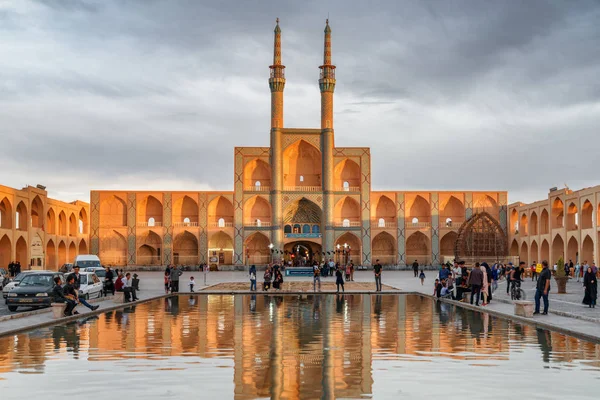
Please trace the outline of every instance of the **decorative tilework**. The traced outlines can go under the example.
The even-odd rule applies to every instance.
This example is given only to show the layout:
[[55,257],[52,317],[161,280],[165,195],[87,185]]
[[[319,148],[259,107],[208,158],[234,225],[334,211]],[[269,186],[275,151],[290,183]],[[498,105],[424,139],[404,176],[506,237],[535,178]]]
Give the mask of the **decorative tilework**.
[[405,197],[403,193],[397,193],[397,238],[398,260],[398,265],[406,265],[406,258],[405,237],[406,233],[405,228]]
[[136,263],[136,197],[136,193],[128,193],[127,196],[127,261],[127,265],[135,265]]
[[323,207],[323,197],[322,193],[318,192],[297,192],[291,193],[287,192],[282,198],[282,207],[284,211],[289,204],[293,203],[303,198],[311,201],[316,204],[322,209]]
[[91,254],[99,255],[99,232],[100,220],[99,222],[100,214],[100,193],[96,191],[92,191],[90,197],[90,211],[91,219],[90,238]]
[[431,193],[431,219],[432,217],[431,226],[431,239],[432,265],[439,265],[439,226],[439,193]]
[[240,265],[244,264],[243,249],[243,245],[244,241],[243,236],[243,169],[244,155],[257,155],[257,153],[263,154],[265,149],[269,152],[269,148],[236,148],[234,160],[235,175],[233,201],[234,213],[234,235],[233,239],[234,245],[233,264]]
[[207,263],[208,246],[207,227],[207,197],[206,193],[200,193],[198,201],[199,211],[199,247],[198,245],[200,263]]
[[505,232],[507,232],[508,221],[507,220],[508,218],[507,213],[508,215],[507,194],[505,193],[499,193],[499,219],[500,225],[504,231]]
[[299,140],[303,140],[308,143],[314,146],[321,151],[321,136],[318,134],[283,134],[282,145],[282,149],[284,150],[291,145]]
[[163,264],[171,264],[172,262],[173,229],[172,222],[172,194],[169,192],[165,192],[163,198],[163,225],[164,229],[163,244]]

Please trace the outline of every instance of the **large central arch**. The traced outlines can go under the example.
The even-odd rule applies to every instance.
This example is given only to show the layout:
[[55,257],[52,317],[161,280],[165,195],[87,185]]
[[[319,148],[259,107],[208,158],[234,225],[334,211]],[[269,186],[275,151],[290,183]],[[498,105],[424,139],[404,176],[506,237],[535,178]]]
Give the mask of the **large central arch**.
[[[497,220],[492,217],[488,212],[484,211],[475,214],[461,225],[458,232],[458,237],[455,250],[455,258],[459,260],[464,260],[470,263],[481,261],[496,262],[494,261],[504,262],[506,261],[508,250],[506,234]],[[511,246],[511,255],[513,255],[513,246]],[[518,244],[515,250],[518,251]]]
[[321,164],[321,152],[314,146],[303,140],[299,140],[285,149],[283,155],[283,174],[284,186],[290,187],[305,186],[321,186],[322,167]]
[[378,258],[380,263],[386,265],[395,265],[397,261],[396,241],[392,235],[386,232],[381,232],[374,237],[372,241],[372,258],[375,263]]

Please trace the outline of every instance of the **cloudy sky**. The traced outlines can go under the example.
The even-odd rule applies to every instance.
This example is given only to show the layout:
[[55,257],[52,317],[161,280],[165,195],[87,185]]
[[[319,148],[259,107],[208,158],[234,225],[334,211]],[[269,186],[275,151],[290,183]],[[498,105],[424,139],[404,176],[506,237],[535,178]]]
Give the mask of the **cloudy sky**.
[[325,18],[329,15],[333,33],[333,61],[337,66],[336,111],[336,146],[371,146],[373,190],[451,189],[509,190],[509,201],[532,201],[545,198],[549,187],[567,184],[573,189],[600,184],[596,157],[600,144],[600,4],[597,0],[543,1],[530,0],[482,1],[375,0],[359,2],[336,0],[218,0],[0,0],[0,184],[16,187],[39,183],[47,185],[50,195],[64,200],[89,199],[89,189],[231,190],[233,186],[233,146],[269,146],[270,95],[267,82],[272,53],[274,20],[280,17],[283,39],[283,61],[286,66],[285,121],[287,127],[317,128],[320,124],[318,78]]

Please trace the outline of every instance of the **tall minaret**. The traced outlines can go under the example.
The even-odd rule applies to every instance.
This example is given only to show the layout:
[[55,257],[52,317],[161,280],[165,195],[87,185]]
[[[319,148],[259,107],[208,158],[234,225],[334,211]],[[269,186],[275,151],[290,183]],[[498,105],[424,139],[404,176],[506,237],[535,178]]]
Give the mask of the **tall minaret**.
[[336,82],[335,77],[335,66],[331,64],[331,30],[327,18],[324,33],[324,58],[323,65],[319,67],[321,69],[319,83],[321,94],[321,142],[323,189],[324,198],[323,209],[324,223],[323,252],[334,251],[334,175],[333,159],[334,141],[333,116],[333,96]]
[[271,92],[271,141],[270,139],[271,155],[270,161],[271,167],[271,192],[270,192],[272,223],[271,240],[275,249],[283,249],[283,241],[282,197],[283,183],[282,137],[283,119],[283,93],[285,85],[285,66],[281,64],[281,30],[279,26],[279,20],[277,17],[274,33],[274,52],[273,65],[270,66],[270,72],[269,85]]

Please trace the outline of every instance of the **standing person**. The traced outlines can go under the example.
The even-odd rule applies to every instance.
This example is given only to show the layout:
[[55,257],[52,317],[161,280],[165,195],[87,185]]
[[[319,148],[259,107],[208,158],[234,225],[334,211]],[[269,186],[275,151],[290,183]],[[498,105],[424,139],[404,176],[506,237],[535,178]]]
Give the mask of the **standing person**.
[[440,281],[447,281],[448,278],[450,273],[445,264],[442,264],[441,269],[439,272],[439,277]]
[[381,278],[382,266],[379,261],[379,259],[377,259],[375,264],[374,267],[374,272],[376,287],[376,291],[381,291]]
[[542,263],[542,271],[539,276],[536,288],[535,299],[535,309],[534,314],[540,314],[540,298],[542,298],[544,303],[544,308],[543,315],[547,315],[549,306],[548,294],[550,289],[551,274],[548,265],[548,263],[545,259]]
[[482,282],[481,294],[482,300],[482,306],[486,306],[488,303],[488,293],[489,285],[488,280],[487,271],[484,265],[483,264],[476,263],[476,269],[479,264],[479,268],[483,275]]
[[[169,293],[170,283],[170,271],[165,271],[164,278],[164,284],[165,294],[167,294]],[[121,279],[119,278],[118,278],[116,279]]]
[[193,276],[191,276],[189,281],[188,283],[190,290],[190,292],[194,292],[195,281]]
[[353,276],[355,267],[354,269],[354,265],[352,259],[350,262],[350,280],[353,281],[354,281]]
[[11,261],[8,265],[9,278],[10,276],[11,278],[15,275],[13,273],[14,271],[14,263]]
[[492,268],[492,278],[491,291],[493,292],[498,288],[499,270],[498,266],[495,264]]
[[596,266],[595,262],[592,262],[592,266],[591,266],[593,274],[596,276],[597,276],[598,270],[597,266]]
[[252,291],[256,291],[256,269],[255,265],[251,265],[250,270],[249,268],[250,286],[250,290]]
[[585,291],[583,302],[583,304],[587,304],[591,308],[595,308],[597,297],[597,280],[596,275],[592,272],[592,268],[588,266],[588,268],[584,275],[583,284]]
[[108,265],[105,268],[106,274],[105,272],[104,288],[104,292],[105,296],[107,295],[110,290],[113,296],[115,291],[114,284],[114,280],[113,282],[114,276],[113,272]]
[[21,266],[20,261],[16,261],[16,275],[20,274],[21,272]]
[[475,266],[472,270],[470,274],[467,282],[472,288],[470,300],[470,304],[473,304],[473,299],[476,295],[476,301],[475,306],[479,306],[480,293],[483,282],[483,274],[477,262]]
[[530,269],[531,271],[531,281],[534,281],[535,278],[537,281],[537,276],[536,267],[537,263],[534,261],[531,265]]
[[172,265],[171,268],[170,275],[171,289],[171,293],[175,293],[179,291],[179,279],[180,277],[183,273],[180,268],[175,266],[176,265]]
[[419,275],[419,279],[420,279],[422,287],[424,285],[424,281],[426,277],[423,270],[421,270]]
[[88,308],[93,311],[99,308],[99,305],[97,305],[93,306],[86,301],[84,297],[79,296],[80,284],[81,286],[80,277],[80,267],[76,265],[76,266],[73,267],[74,273],[70,275],[74,276],[74,287],[75,287],[78,298],[78,302],[82,304]]
[[332,259],[330,259],[328,264],[329,268],[329,276],[333,276],[333,275],[335,271],[336,266]]
[[336,274],[336,285],[337,289],[336,293],[340,293],[339,292],[340,284],[342,288],[342,292],[344,292],[344,283],[343,274],[339,265],[338,266],[336,269],[335,276]]
[[[455,282],[455,286],[460,286],[462,282],[462,271],[460,265],[456,260],[454,264],[452,271]],[[423,273],[423,270],[421,270],[421,273]]]
[[350,264],[347,264],[345,268],[345,277],[346,281],[349,281],[350,279]]
[[[581,268],[579,262],[577,262],[575,266],[575,275],[577,282],[580,282],[580,272]],[[587,264],[587,261],[584,261],[584,265]],[[584,271],[587,271],[587,268],[585,268]]]
[[419,276],[417,275],[418,273],[419,265],[416,259],[415,260],[412,265],[414,274],[414,278],[415,277]]
[[202,266],[203,276],[204,286],[207,286],[207,275],[210,270],[210,268],[208,264],[204,263]]
[[316,291],[317,283],[318,281],[318,285],[319,291],[321,291],[321,287],[320,272],[319,265],[315,262],[314,266],[313,267],[313,290]]
[[273,287],[277,290],[281,290],[282,288],[283,280],[283,276],[280,270],[278,268],[275,272],[274,276]]
[[491,269],[487,263],[483,262],[481,265],[485,268],[487,281],[487,302],[489,305],[489,303],[492,299],[492,273]]
[[441,293],[442,285],[437,277],[434,283],[434,290],[433,295],[434,297],[439,298],[441,297]]
[[507,296],[510,293],[511,277],[514,267],[512,262],[509,262],[507,266],[507,268],[504,275],[505,275],[507,285],[506,292]]

